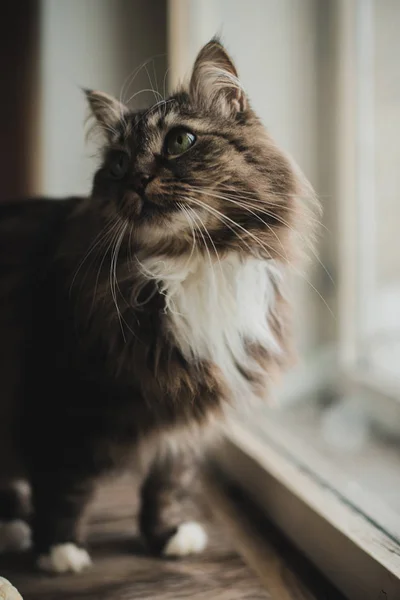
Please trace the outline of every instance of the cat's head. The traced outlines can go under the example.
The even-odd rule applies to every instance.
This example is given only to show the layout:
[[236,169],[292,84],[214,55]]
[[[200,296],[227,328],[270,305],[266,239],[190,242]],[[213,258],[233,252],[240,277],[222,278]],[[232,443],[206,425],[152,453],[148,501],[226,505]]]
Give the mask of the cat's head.
[[142,111],[134,112],[114,98],[97,91],[88,91],[87,95],[92,112],[106,139],[102,164],[95,176],[92,195],[94,201],[129,224],[132,239],[142,248],[150,252],[173,253],[192,252],[194,248],[201,252],[222,254],[232,249],[268,258],[286,259],[290,246],[288,239],[296,228],[300,216],[298,196],[304,193],[302,180],[290,161],[275,145],[251,107],[232,61],[219,41],[213,40],[199,52],[188,84],[169,97]]

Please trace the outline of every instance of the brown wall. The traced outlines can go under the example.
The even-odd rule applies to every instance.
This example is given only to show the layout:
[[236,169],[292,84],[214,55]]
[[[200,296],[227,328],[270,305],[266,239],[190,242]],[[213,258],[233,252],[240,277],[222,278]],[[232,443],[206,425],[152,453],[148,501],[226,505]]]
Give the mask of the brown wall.
[[9,0],[2,4],[2,17],[0,21],[0,165],[0,201],[36,193],[37,185],[37,143],[39,107],[38,90],[38,56],[39,0],[20,0],[16,2]]

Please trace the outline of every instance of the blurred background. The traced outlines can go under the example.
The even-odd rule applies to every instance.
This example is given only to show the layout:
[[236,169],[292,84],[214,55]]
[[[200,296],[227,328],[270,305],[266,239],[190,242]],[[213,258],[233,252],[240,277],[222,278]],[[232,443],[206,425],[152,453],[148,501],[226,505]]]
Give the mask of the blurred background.
[[80,87],[99,89],[125,100],[133,107],[151,104],[189,73],[197,51],[217,32],[238,65],[239,74],[253,104],[274,139],[295,158],[315,188],[324,208],[319,234],[318,253],[301,274],[294,274],[291,293],[296,311],[296,336],[301,359],[279,392],[278,408],[246,416],[246,425],[262,439],[273,439],[389,531],[400,538],[400,473],[399,446],[400,422],[400,243],[399,239],[400,129],[400,4],[399,0],[103,0],[23,0],[4,3],[1,27],[1,130],[2,200],[37,194],[60,196],[89,193],[96,151],[84,142],[85,101]]

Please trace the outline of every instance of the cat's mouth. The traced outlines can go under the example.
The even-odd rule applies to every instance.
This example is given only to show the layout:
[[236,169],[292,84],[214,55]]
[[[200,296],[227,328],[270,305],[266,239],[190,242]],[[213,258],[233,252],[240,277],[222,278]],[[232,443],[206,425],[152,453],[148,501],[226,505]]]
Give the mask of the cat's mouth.
[[162,198],[160,201],[153,199],[144,193],[139,196],[140,200],[139,202],[140,206],[139,213],[138,217],[144,220],[149,220],[158,217],[168,215],[177,210],[177,209],[174,203],[165,201]]
[[151,200],[145,195],[141,199],[142,205],[140,213],[142,217],[147,217],[147,218],[158,215],[167,214],[173,211],[174,209],[173,205],[169,204],[160,204]]
[[147,221],[160,216],[168,215],[177,210],[177,208],[174,203],[166,201],[162,198],[158,199],[154,199],[143,193],[140,194],[135,191],[130,191],[125,194],[122,206],[130,216],[134,216],[137,219]]

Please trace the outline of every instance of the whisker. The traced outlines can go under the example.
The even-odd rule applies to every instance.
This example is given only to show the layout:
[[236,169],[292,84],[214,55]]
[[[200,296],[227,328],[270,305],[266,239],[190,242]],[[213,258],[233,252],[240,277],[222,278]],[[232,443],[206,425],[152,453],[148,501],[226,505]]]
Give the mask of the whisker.
[[[310,194],[306,195],[301,193],[293,193],[278,192],[270,190],[269,189],[269,193],[273,196],[286,198],[291,196],[302,199],[307,199],[311,201],[315,204],[315,208],[319,208],[318,198],[323,199],[328,199],[332,198],[332,194],[316,194],[310,187]],[[224,186],[226,189],[230,189],[235,192],[238,190],[230,184],[229,185],[223,182],[219,182],[217,186]],[[259,196],[258,192],[249,190],[241,190],[248,195],[253,194],[258,197]]]
[[[252,234],[243,227],[238,223],[226,215],[225,215],[215,208],[209,206],[200,200],[199,199],[195,200],[194,198],[186,198],[189,202],[193,202],[219,219],[223,225],[227,226],[226,221],[227,220],[235,226],[242,230],[247,234],[251,236]],[[240,239],[245,243],[251,254],[255,254],[253,250],[246,241],[241,238],[233,228],[228,225],[229,229]]]
[[[156,90],[159,93],[158,83],[154,59],[152,59],[152,63],[154,78]],[[165,93],[163,97],[165,98]]]
[[[168,67],[165,72],[165,73],[163,81],[163,95],[165,99],[167,94],[166,89],[166,83],[168,74],[170,70],[170,67]],[[166,113],[166,111],[164,114],[164,118]]]
[[131,272],[132,272],[133,259],[131,245],[132,232],[133,232],[134,225],[132,224],[130,228],[130,230],[127,244],[128,263],[128,267]]
[[112,243],[112,247],[110,263],[109,276],[109,285],[113,301],[115,305],[124,341],[126,341],[122,325],[120,316],[120,312],[117,301],[116,302],[115,291],[113,285],[113,264],[116,247],[119,236],[120,230],[118,230],[113,239]]
[[[214,292],[216,288],[215,272],[213,264],[211,257],[211,254],[202,231],[201,228],[197,227],[197,229],[203,241],[204,246],[208,256],[209,261],[213,276],[214,288]],[[189,209],[193,215],[198,216],[189,206]]]
[[[259,246],[267,252],[268,258],[272,258],[270,250],[265,245],[260,239],[241,225],[226,215],[225,215],[216,209],[211,207],[197,199],[189,198],[190,201],[198,203],[204,208],[210,209],[214,211],[220,215],[225,219],[231,222],[232,224],[240,229],[247,235],[256,241]],[[285,258],[278,253],[278,254],[283,260]]]
[[118,282],[117,273],[118,258],[120,249],[128,224],[126,222],[117,236],[110,266],[110,286],[120,325],[124,341],[126,344],[126,339],[123,324],[127,327],[130,332],[136,337],[135,333],[132,330],[119,309],[117,297],[117,290],[128,307],[130,305],[123,295]]
[[315,259],[324,271],[334,286],[336,285],[334,280],[332,276],[327,268],[324,264],[319,257],[317,253],[314,249],[313,244],[307,240],[307,238],[298,231],[295,230],[286,220],[279,216],[279,217],[268,211],[264,210],[259,210],[264,214],[271,217],[276,219],[276,220],[284,225],[296,235],[300,237],[300,238],[306,246],[307,248],[312,254]]
[[146,64],[145,69],[146,73],[149,81],[150,87],[155,97],[155,98],[157,102],[157,93],[162,99],[162,95],[154,89],[153,83],[148,69]]
[[132,71],[130,75],[125,79],[122,87],[120,95],[120,99],[121,103],[126,104],[130,101],[126,102],[123,98],[123,94],[125,93],[125,87],[126,85],[126,93],[128,93],[129,89],[132,85],[135,79],[142,69],[146,66],[152,61],[157,58],[164,56],[164,54],[163,53],[152,56],[152,57],[147,59]]
[[[147,92],[149,93],[158,94],[152,89],[147,88],[140,90],[132,95],[128,100],[127,103],[130,103],[134,98],[140,94]],[[162,100],[163,101],[162,95],[159,92],[158,95]]]
[[[222,213],[215,209],[205,204],[200,201],[197,201],[191,198],[187,198],[187,201],[197,204],[205,210],[215,217],[226,227],[233,232],[233,233],[248,249],[251,254],[253,254],[253,250],[243,237],[241,237],[237,231],[228,223],[226,221],[227,217]],[[239,225],[230,219],[237,227]]]
[[[282,249],[285,254],[286,259],[288,262],[288,257],[286,251],[283,246],[282,241],[281,241],[276,233],[273,228],[262,219],[253,211],[248,208],[244,209],[246,210],[253,215],[268,228],[269,231],[271,231],[280,245]],[[216,197],[225,200],[234,204],[240,207],[240,208],[244,208],[243,205],[240,203],[232,199],[230,199],[224,196],[216,195],[214,193],[214,197]]]
[[267,226],[269,230],[273,233],[284,251],[283,245],[271,226],[264,221],[260,216],[248,207],[256,209],[259,212],[277,220],[284,225],[291,231],[301,239],[311,253],[327,275],[333,285],[336,285],[329,271],[320,259],[314,249],[313,246],[300,231],[296,231],[288,222],[278,215],[262,208],[262,204],[249,203],[245,200],[242,200],[240,196],[237,197],[242,201],[240,202],[227,196],[218,195],[211,191],[209,191],[205,187],[206,192],[204,192],[199,188],[191,187],[201,193],[206,193],[206,194],[234,204],[244,209],[252,214],[261,222]]
[[190,261],[196,248],[196,241],[195,230],[194,228],[195,226],[192,220],[188,211],[181,202],[177,202],[178,206],[182,211],[184,213],[190,227],[193,241],[191,251],[187,262],[185,266],[190,263]]
[[213,247],[216,257],[218,261],[220,270],[223,277],[224,277],[222,266],[218,252],[214,242],[206,226],[200,216],[190,207],[188,207],[188,208],[193,216],[193,218],[197,218],[200,222]]
[[[255,200],[255,206],[253,207],[258,209],[260,205],[267,204],[271,209],[274,207],[282,207],[282,204],[277,202],[271,202],[271,200],[265,201],[260,201],[260,195],[255,192],[240,190],[240,194],[236,189],[219,182],[218,186],[232,193],[237,198],[242,198],[248,200]],[[320,226],[329,232],[329,229],[312,213],[312,209],[310,209],[307,218],[309,220]],[[205,191],[214,192],[215,190],[211,188],[197,187],[190,184],[192,188],[201,191]],[[284,206],[285,211],[297,213],[299,210],[291,206]],[[314,201],[312,197],[293,195],[293,198]],[[272,196],[282,197],[287,200],[288,196],[289,195],[273,193]]]
[[93,241],[89,247],[83,258],[79,264],[75,272],[69,288],[69,295],[71,295],[73,286],[80,271],[86,261],[98,245],[103,243],[107,237],[113,230],[117,225],[116,220],[118,219],[118,215],[114,215],[113,217],[109,218],[106,224],[102,230],[98,233]]
[[[95,304],[97,296],[97,291],[101,273],[103,265],[108,254],[111,248],[115,238],[115,232],[116,226],[113,230],[113,235],[111,236],[111,240],[105,250],[98,269],[97,272],[95,284],[93,292],[91,309],[90,310],[90,314],[92,314]],[[111,231],[110,234],[112,233]]]
[[302,240],[329,278],[333,285],[335,285],[335,283],[327,268],[319,258],[312,245],[300,232],[295,230],[288,222],[278,215],[262,208],[258,205],[250,204],[245,201],[240,202],[229,197],[215,194],[207,191],[208,195],[216,197],[232,203],[242,208],[254,215],[258,220],[267,226],[272,233],[273,233],[283,249],[283,245],[271,226],[264,221],[258,214],[249,208],[249,206],[268,216],[275,219],[284,225]]
[[[287,193],[270,190],[264,190],[261,195],[273,198],[286,200],[290,198],[308,201],[314,204],[313,208],[319,211],[319,204],[316,195],[312,194],[307,195],[293,192]],[[260,200],[260,191],[253,191],[249,189],[243,190],[242,188],[238,191],[237,187],[232,186],[232,184],[227,184],[223,182],[218,182],[217,187],[234,193],[236,196],[239,192],[242,197],[246,196],[249,198],[253,198],[258,201]],[[323,196],[319,196],[319,198],[325,198]],[[331,196],[324,196],[328,198]]]
[[[211,212],[215,210],[219,214],[230,221],[236,226],[243,230],[248,236],[255,240],[259,247],[263,249],[271,259],[270,251],[260,239],[236,222],[220,212],[197,199],[190,198],[189,201],[196,203],[203,208]],[[334,320],[337,320],[332,310],[329,306],[326,301],[321,294],[317,289],[304,275],[304,274],[291,263],[288,263],[295,273],[307,283],[311,288],[316,293],[323,303]],[[283,260],[284,258],[281,254],[277,252],[277,253]]]
[[120,92],[119,99],[121,103],[122,104],[126,104],[126,103],[123,97],[125,92],[125,86],[127,86],[126,91],[127,93],[134,80],[140,71],[143,67],[148,61],[144,61],[144,63],[143,63],[137,67],[136,66],[125,79],[122,85]]
[[[119,254],[123,240],[125,236],[126,231],[128,227],[128,223],[126,223],[120,235],[119,239],[117,243],[116,252],[114,263],[114,291],[117,290],[122,298],[126,305],[129,306],[129,302],[125,298],[120,288],[118,279],[117,274],[117,270]],[[122,318],[126,324],[126,322],[121,313]]]

